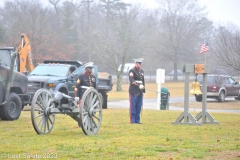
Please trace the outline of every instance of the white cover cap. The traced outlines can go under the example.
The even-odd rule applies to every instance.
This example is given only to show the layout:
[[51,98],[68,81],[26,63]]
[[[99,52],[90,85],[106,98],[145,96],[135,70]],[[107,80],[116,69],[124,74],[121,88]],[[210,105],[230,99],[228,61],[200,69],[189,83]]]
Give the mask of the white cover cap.
[[85,68],[89,68],[87,67],[92,68],[94,63],[92,62],[87,62],[89,63],[85,63],[84,66]]
[[135,63],[142,63],[144,59],[145,58],[136,58],[138,59],[134,59]]

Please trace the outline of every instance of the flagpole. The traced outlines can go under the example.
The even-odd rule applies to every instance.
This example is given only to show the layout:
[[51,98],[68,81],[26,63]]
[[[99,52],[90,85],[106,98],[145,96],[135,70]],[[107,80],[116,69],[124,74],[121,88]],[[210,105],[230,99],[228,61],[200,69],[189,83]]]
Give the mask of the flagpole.
[[205,52],[205,64],[206,66],[207,55]]
[[[205,66],[206,64],[206,52],[204,52],[205,56],[204,55],[205,59]],[[205,37],[204,40],[203,44],[205,45]]]

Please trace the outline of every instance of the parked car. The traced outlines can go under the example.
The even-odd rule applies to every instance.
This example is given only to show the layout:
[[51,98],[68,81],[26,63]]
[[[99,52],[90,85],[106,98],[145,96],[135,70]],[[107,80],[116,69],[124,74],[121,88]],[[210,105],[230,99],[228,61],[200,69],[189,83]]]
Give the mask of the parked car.
[[[208,74],[207,77],[207,98],[213,98],[219,101],[219,102],[223,102],[225,101],[225,97],[235,97],[236,100],[240,100],[240,86],[239,82],[236,82],[233,78],[228,75],[222,75],[212,74]],[[203,85],[203,75],[199,75],[198,74],[197,79],[200,84],[200,88],[203,93],[202,87]],[[198,102],[202,101],[202,94],[198,94],[200,95],[195,95],[195,98]]]
[[[183,76],[183,74],[181,70],[177,70],[177,76]],[[172,70],[169,74],[170,76],[174,76],[174,70]]]

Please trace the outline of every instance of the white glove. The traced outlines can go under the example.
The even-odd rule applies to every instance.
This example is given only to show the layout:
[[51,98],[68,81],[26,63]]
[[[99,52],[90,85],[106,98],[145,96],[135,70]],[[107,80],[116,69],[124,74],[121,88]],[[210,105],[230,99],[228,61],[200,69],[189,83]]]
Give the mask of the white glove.
[[142,84],[142,81],[136,81],[137,84]]
[[75,101],[79,102],[77,101],[79,101],[79,97],[75,97],[75,99],[74,97]]
[[145,87],[141,84],[140,83],[139,87],[142,91],[144,88]]

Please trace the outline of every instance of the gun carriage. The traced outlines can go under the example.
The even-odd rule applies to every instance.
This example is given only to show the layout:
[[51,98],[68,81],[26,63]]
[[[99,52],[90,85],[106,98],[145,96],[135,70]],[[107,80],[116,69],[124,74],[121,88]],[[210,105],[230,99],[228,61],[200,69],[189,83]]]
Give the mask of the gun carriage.
[[88,87],[88,89],[84,93],[81,100],[81,104],[78,104],[78,99],[65,94],[60,92],[56,92],[52,93],[48,90],[43,88],[38,90],[35,94],[32,101],[31,116],[33,126],[35,130],[39,134],[45,134],[50,133],[54,125],[55,119],[55,114],[67,114],[77,122],[79,123],[85,135],[93,135],[97,134],[101,124],[102,118],[102,100],[97,90],[93,88]]

